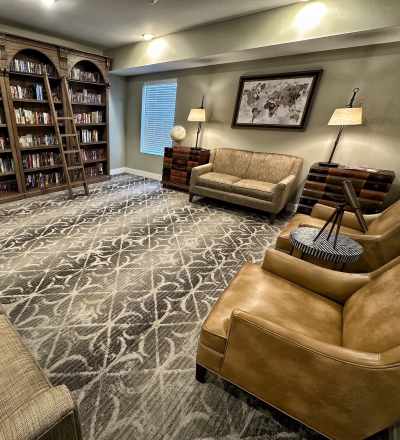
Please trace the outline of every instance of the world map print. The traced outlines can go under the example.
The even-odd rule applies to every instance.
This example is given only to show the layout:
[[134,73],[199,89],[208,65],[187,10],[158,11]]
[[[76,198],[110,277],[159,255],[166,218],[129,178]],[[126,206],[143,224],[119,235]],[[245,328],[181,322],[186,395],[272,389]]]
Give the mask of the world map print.
[[270,79],[262,81],[246,81],[244,84],[237,120],[237,124],[271,125],[279,125],[300,126],[302,122],[312,88],[314,77],[306,77],[287,79]]

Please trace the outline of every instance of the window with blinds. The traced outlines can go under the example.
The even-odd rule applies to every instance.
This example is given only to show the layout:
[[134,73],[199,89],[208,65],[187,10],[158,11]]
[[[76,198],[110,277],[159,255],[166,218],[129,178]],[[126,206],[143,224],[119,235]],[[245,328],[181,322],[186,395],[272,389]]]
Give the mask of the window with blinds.
[[177,82],[176,80],[170,80],[168,81],[144,83],[142,97],[141,129],[140,150],[143,153],[152,155],[163,156],[165,147],[170,147],[172,143],[169,133],[174,125],[175,121]]

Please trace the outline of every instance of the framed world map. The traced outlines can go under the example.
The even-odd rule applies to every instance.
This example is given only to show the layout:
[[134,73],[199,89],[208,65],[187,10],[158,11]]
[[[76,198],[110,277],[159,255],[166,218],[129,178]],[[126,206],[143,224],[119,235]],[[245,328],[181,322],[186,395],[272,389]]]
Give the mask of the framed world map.
[[306,125],[310,111],[313,98],[322,70],[306,71],[262,76],[241,76],[239,84],[239,89],[233,118],[232,127],[280,128],[304,129]]

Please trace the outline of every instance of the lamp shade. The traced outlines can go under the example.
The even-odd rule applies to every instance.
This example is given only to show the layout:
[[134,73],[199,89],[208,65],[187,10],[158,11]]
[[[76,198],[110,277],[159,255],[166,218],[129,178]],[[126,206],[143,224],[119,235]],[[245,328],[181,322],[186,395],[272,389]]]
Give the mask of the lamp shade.
[[196,109],[191,109],[190,113],[188,117],[188,121],[191,122],[205,122],[206,120],[206,112],[204,108],[194,108]]
[[349,107],[344,108],[339,108],[335,110],[328,124],[328,125],[337,126],[362,125],[363,121],[363,114],[362,107],[355,108]]

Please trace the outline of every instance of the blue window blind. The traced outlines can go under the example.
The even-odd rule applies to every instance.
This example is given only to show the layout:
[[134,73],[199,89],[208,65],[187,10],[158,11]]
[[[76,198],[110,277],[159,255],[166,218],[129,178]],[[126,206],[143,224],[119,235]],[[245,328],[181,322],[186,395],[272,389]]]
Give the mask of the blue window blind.
[[164,148],[173,145],[169,134],[175,122],[176,97],[177,87],[177,80],[154,82],[145,83],[143,87],[142,98],[141,129],[140,150],[142,153],[162,156],[164,153]]

